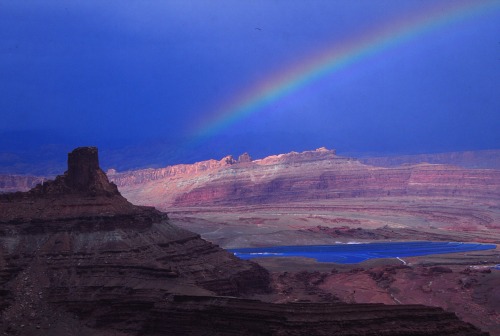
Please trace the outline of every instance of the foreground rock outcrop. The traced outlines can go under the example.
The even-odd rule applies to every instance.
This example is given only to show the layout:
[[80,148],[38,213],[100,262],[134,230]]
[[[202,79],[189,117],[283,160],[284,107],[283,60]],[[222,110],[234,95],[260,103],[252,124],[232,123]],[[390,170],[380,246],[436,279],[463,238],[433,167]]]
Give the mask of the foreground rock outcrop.
[[267,271],[255,263],[240,260],[213,244],[201,239],[198,235],[170,224],[167,215],[150,207],[135,206],[123,198],[99,167],[96,147],[77,148],[68,156],[68,171],[54,180],[43,183],[28,192],[0,195],[0,332],[9,335],[203,335],[330,335],[336,333],[347,335],[485,335],[475,327],[440,309],[417,305],[390,306],[379,304],[367,305],[323,304],[273,304],[238,298],[234,296],[267,295],[270,289],[270,277]]
[[[467,262],[473,261],[457,257],[453,261],[437,255],[427,258],[404,258],[405,265],[401,262],[390,265],[379,260],[355,265],[338,265],[331,268],[321,266],[300,271],[301,267],[298,262],[289,265],[289,270],[294,269],[294,271],[273,273],[273,283],[280,300],[307,300],[317,302],[331,301],[332,297],[345,303],[379,303],[403,305],[414,304],[421,304],[439,307],[455,313],[463,319],[489,331],[493,335],[500,335],[499,313],[500,303],[500,272],[492,270],[487,266],[467,266]],[[273,264],[277,268],[279,261],[269,259],[262,264],[269,266]]]
[[[176,296],[163,305],[172,307],[168,316],[161,311],[152,319],[151,324],[154,328],[154,333],[180,335],[320,335],[458,335],[486,334],[476,330],[470,325],[458,323],[455,314],[445,313],[440,308],[432,308],[419,305],[407,305],[393,306],[377,304],[354,304],[304,303],[270,304],[252,300],[239,300],[227,298],[188,297]],[[196,324],[192,324],[193,319],[200,321]]]
[[116,312],[113,320],[135,324],[131,329],[140,330],[142,321],[131,322],[125,312],[131,309],[130,313],[145,312],[165,295],[176,293],[207,295],[240,295],[266,292],[269,280],[267,272],[256,264],[241,261],[217,246],[203,240],[196,234],[169,224],[167,215],[152,208],[133,205],[120,195],[115,185],[109,182],[103,171],[99,168],[96,148],[79,148],[68,155],[68,172],[53,180],[40,185],[26,193],[0,195],[0,305],[3,326],[19,331],[20,326],[32,322],[49,329],[48,322],[44,324],[45,304],[55,305],[101,325],[108,325],[103,310]]

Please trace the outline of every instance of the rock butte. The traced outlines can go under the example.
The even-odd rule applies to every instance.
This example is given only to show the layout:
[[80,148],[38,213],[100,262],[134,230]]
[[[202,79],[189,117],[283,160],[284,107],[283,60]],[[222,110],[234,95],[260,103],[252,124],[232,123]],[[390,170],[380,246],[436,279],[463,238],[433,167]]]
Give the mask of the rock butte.
[[77,148],[68,157],[68,172],[25,193],[0,195],[0,329],[4,334],[23,335],[156,335],[164,334],[185,335],[331,335],[339,332],[345,335],[486,335],[472,325],[461,321],[453,314],[440,309],[418,305],[404,305],[316,303],[273,304],[235,297],[257,294],[264,295],[270,290],[269,273],[255,263],[242,261],[218,247],[201,239],[198,235],[170,224],[166,215],[152,208],[133,205],[120,195],[115,185],[109,182],[99,167],[96,147]]

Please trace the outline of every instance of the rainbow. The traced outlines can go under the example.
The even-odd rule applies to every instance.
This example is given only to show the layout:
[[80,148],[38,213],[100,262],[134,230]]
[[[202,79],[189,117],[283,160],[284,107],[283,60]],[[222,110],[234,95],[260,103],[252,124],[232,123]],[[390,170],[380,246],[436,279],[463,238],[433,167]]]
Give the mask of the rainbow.
[[265,80],[248,88],[227,102],[210,114],[210,118],[197,127],[193,135],[198,138],[205,138],[215,134],[238,121],[256,113],[271,104],[326,76],[331,75],[360,61],[423,34],[477,14],[500,8],[500,1],[468,0],[458,0],[447,2],[439,2],[430,8],[426,8],[420,12],[400,17],[394,21],[369,31],[362,35],[340,44],[335,43],[333,46],[311,56],[301,63],[270,76]]

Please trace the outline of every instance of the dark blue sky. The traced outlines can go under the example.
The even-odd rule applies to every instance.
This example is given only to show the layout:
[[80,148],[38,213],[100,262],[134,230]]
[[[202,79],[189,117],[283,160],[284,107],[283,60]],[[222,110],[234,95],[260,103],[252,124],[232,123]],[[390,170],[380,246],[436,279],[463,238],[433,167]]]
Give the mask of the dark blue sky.
[[148,164],[157,165],[186,162],[248,151],[256,157],[287,151],[312,149],[323,145],[341,152],[410,153],[500,148],[500,4],[492,9],[442,26],[360,61],[338,73],[328,76],[268,106],[262,111],[237,122],[202,142],[191,143],[193,124],[214,114],[217,108],[250,86],[270,78],[275,73],[301,62],[320,50],[361,35],[386,23],[436,5],[447,5],[448,1],[352,0],[324,0],[138,1],[42,1],[0,0],[0,141],[0,165],[21,172],[29,165],[24,156],[35,149],[40,156],[81,145],[97,145],[112,158],[107,163],[124,169]]

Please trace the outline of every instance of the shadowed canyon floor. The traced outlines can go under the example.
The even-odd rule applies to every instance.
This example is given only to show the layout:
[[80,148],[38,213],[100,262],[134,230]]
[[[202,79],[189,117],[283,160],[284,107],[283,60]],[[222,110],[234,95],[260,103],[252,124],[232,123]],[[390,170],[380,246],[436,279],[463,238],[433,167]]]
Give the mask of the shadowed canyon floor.
[[[424,198],[403,202],[397,198],[380,199],[333,200],[328,201],[227,208],[202,208],[176,209],[170,213],[173,223],[200,233],[205,238],[226,248],[289,245],[308,245],[382,241],[413,241],[417,240],[478,242],[499,244],[500,240],[500,230],[486,223],[498,223],[498,208],[476,203],[473,210],[467,200],[428,199]],[[480,326],[494,335],[500,335],[500,308],[494,302],[499,302],[500,272],[490,267],[500,264],[500,249],[496,250],[405,258],[406,266],[398,259],[374,259],[359,264],[349,265],[316,262],[305,258],[280,258],[258,259],[254,260],[272,272],[274,279],[281,284],[278,301],[309,300],[314,302],[334,297],[344,302],[418,303],[436,306],[455,312],[463,319]],[[390,272],[390,282],[380,282],[373,278],[373,272]],[[433,267],[445,267],[449,272],[432,271]],[[297,273],[302,274],[297,281]]]

